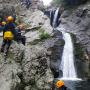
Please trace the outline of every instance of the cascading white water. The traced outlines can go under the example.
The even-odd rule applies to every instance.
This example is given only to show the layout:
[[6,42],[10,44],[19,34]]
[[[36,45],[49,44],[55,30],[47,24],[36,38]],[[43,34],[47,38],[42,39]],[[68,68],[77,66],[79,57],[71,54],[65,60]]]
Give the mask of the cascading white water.
[[69,78],[67,79],[72,78],[77,78],[76,72],[75,71],[74,60],[73,49],[73,45],[71,37],[69,33],[64,33],[63,31],[63,37],[65,41],[64,49],[63,52],[61,66],[60,67],[62,68],[63,74],[63,78]]
[[[73,52],[74,54],[73,49],[73,45],[71,37],[69,33],[66,33],[62,31],[58,28],[56,29],[60,31],[61,31],[63,35],[63,39],[65,40],[64,51],[63,49],[62,59],[61,63],[59,67],[60,67],[60,71],[61,69],[63,73],[63,77],[59,79],[70,80],[82,80],[78,78],[77,79],[77,75],[75,70],[74,61],[74,56]],[[58,18],[59,9],[60,8],[58,8],[55,13],[53,23],[53,28],[55,28],[57,21],[56,23],[57,16]],[[62,29],[63,29],[63,28],[62,27]]]
[[59,10],[59,8],[55,11],[53,23],[53,29],[55,27],[57,22],[56,21],[58,16]]

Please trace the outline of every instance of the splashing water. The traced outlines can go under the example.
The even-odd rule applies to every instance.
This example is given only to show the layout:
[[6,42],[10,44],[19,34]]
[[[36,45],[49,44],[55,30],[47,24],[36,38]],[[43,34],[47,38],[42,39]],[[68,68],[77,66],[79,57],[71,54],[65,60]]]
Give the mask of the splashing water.
[[62,58],[62,63],[63,77],[66,78],[76,78],[77,76],[75,70],[74,63],[73,50],[73,46],[71,38],[69,33],[63,33],[64,41],[65,39],[65,44]]
[[60,28],[55,25],[57,25],[57,18],[58,20],[57,16],[58,18],[59,9],[60,8],[58,8],[55,13],[54,15],[53,24],[53,28],[54,28],[58,27],[57,28],[57,30],[61,31],[63,35],[63,40],[64,38],[65,43],[62,56],[62,60],[60,66],[59,65],[60,69],[60,71],[61,69],[63,73],[63,77],[61,79],[59,76],[60,79],[65,80],[72,80],[76,81],[79,80],[83,80],[78,78],[77,77],[77,76],[74,63],[74,51],[73,53],[74,50],[72,41],[71,36],[69,33],[65,33],[64,31],[64,27],[62,28]]
[[57,19],[59,11],[59,8],[58,8],[55,13],[53,23],[53,28],[57,27]]
[[73,49],[73,45],[71,37],[69,33],[67,33],[63,32],[62,35],[63,33],[63,37],[65,41],[64,50],[63,49],[62,61],[60,66],[60,70],[61,68],[63,72],[63,77],[60,79],[69,80],[75,80],[73,81],[78,80],[82,80],[78,78],[77,79],[77,75],[75,70],[74,59]]

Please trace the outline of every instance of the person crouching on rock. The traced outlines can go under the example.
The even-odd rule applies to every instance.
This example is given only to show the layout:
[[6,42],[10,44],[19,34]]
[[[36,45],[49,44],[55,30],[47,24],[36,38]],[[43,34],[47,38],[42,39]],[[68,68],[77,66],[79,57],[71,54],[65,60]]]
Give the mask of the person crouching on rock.
[[[5,57],[6,56],[7,56],[8,51],[13,39],[16,32],[15,28],[15,24],[13,23],[13,19],[14,20],[12,16],[8,16],[6,20],[6,23],[3,29],[3,40],[1,48],[1,52],[5,52]],[[6,46],[6,50],[5,47],[5,45]],[[5,51],[4,50],[5,48]]]
[[21,31],[25,30],[24,29],[24,28],[23,24],[21,24],[17,27],[16,31],[17,31],[16,41],[19,42],[21,42],[24,46],[26,42],[26,37],[21,34]]

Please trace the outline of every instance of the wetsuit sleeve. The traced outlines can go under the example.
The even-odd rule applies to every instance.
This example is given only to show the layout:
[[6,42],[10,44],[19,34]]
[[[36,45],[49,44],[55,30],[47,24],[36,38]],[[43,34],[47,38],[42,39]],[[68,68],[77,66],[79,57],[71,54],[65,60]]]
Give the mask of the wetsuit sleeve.
[[13,22],[12,25],[12,32],[16,38],[17,35],[17,30],[15,28],[16,26]]
[[2,27],[0,27],[0,31],[3,31],[4,28]]
[[13,22],[12,24],[12,28],[15,29],[16,26]]

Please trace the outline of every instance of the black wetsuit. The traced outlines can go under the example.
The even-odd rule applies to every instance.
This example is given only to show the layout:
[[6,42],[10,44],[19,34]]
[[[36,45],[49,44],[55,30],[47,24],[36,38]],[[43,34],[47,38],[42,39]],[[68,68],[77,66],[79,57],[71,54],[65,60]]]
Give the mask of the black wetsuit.
[[26,42],[26,37],[21,35],[21,31],[18,27],[18,29],[16,29],[17,33],[15,40],[18,42],[21,42],[24,46]]

